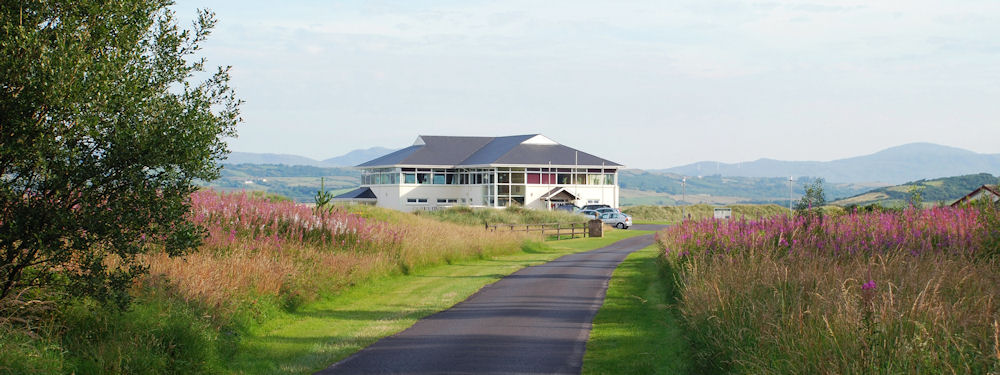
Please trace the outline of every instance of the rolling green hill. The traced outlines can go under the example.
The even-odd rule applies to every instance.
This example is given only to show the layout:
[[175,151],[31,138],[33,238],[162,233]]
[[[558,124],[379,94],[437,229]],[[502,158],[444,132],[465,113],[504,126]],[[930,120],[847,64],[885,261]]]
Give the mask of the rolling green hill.
[[833,202],[833,204],[844,206],[849,205],[855,205],[862,206],[877,203],[884,206],[902,206],[906,205],[914,189],[919,189],[922,200],[925,205],[941,204],[949,204],[962,197],[977,188],[985,184],[994,184],[998,183],[998,178],[988,173],[980,173],[958,176],[914,181],[899,185],[883,187]]
[[[784,177],[734,177],[717,175],[696,177],[688,177],[682,193],[682,176],[678,174],[629,169],[621,171],[619,175],[619,182],[622,189],[622,205],[645,204],[665,204],[671,200],[676,201],[683,199],[686,203],[714,203],[718,204],[743,203],[773,203],[786,206],[789,198],[789,180]],[[824,187],[828,200],[855,195],[873,188],[883,186],[878,184],[840,183],[827,182]],[[803,186],[813,181],[812,177],[799,177],[792,182],[792,199],[799,199],[803,193]]]
[[288,197],[298,202],[311,202],[320,187],[321,177],[325,179],[325,185],[326,189],[336,194],[356,188],[360,183],[360,171],[348,168],[332,168],[298,165],[248,164],[225,164],[219,179],[202,184],[207,187],[222,191],[236,191],[240,190],[255,191],[262,191]]

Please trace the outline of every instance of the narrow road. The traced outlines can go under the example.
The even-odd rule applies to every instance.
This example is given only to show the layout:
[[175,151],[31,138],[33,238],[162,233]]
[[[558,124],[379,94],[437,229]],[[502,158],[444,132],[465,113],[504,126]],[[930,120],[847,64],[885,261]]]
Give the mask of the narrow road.
[[[579,374],[593,319],[603,302],[611,274],[628,254],[654,243],[652,234],[623,240],[597,250],[564,256],[548,263],[523,269],[487,286],[464,301],[449,309],[424,318],[408,329],[381,340],[317,374]],[[657,227],[643,226],[636,229],[653,230]]]

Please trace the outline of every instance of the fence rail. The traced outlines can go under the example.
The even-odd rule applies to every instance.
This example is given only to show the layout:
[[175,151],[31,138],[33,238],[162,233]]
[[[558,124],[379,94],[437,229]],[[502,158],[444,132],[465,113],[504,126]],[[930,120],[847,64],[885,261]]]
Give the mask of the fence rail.
[[500,231],[523,232],[530,233],[535,232],[539,233],[544,238],[549,238],[545,236],[554,236],[556,240],[565,239],[570,239],[580,237],[589,237],[588,223],[572,223],[568,224],[552,223],[550,224],[486,224],[484,228],[488,231]]

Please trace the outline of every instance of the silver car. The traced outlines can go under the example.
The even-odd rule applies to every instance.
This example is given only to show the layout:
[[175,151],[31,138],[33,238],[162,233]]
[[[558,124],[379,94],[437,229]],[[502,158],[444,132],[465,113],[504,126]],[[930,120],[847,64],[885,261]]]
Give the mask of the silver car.
[[622,229],[626,229],[632,225],[632,218],[626,214],[613,212],[599,214],[601,215],[598,217],[606,224],[614,226]]

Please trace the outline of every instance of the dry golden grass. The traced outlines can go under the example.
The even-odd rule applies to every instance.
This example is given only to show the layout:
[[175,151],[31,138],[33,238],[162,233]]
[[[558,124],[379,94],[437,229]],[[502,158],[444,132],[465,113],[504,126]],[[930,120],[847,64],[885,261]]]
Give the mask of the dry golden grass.
[[186,300],[225,310],[236,306],[246,298],[275,297],[286,303],[295,304],[312,299],[321,294],[334,292],[348,284],[394,272],[407,272],[414,267],[472,257],[482,257],[514,252],[529,238],[522,233],[488,232],[481,227],[458,225],[372,207],[351,207],[353,214],[369,218],[370,225],[386,225],[403,238],[398,244],[388,240],[369,246],[345,248],[334,241],[330,244],[313,241],[262,241],[240,233],[231,241],[208,241],[196,251],[183,257],[172,258],[163,253],[148,255],[145,260],[151,271],[146,283],[168,283],[173,291]]

